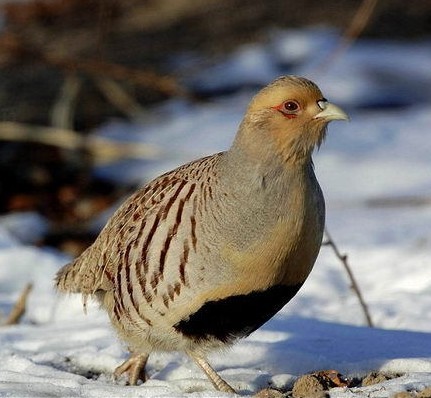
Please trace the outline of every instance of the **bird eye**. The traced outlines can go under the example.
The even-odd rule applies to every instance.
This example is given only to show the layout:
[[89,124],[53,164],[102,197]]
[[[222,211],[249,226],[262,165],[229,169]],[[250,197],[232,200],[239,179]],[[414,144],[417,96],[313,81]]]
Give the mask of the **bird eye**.
[[284,102],[283,106],[283,110],[284,110],[290,113],[290,112],[294,112],[298,110],[300,108],[298,103],[296,101],[292,101],[290,100],[285,102]]

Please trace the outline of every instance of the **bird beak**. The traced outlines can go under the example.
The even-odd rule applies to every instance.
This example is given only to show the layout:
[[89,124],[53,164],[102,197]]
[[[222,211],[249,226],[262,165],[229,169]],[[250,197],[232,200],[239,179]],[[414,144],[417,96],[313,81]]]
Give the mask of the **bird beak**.
[[318,101],[318,105],[322,111],[318,113],[318,114],[314,116],[314,119],[323,119],[328,122],[334,120],[345,120],[349,121],[350,119],[349,117],[342,109],[335,105],[329,102],[322,100]]

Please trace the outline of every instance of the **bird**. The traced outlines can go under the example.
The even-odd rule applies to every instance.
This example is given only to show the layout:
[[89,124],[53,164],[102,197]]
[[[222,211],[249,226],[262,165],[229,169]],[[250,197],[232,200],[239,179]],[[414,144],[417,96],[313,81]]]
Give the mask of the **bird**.
[[131,195],[111,217],[92,245],[76,259],[59,270],[54,281],[58,292],[82,294],[85,309],[88,297],[94,297],[108,314],[111,322],[119,337],[128,347],[131,356],[113,371],[115,378],[128,373],[128,383],[135,386],[139,380],[146,381],[145,367],[149,356],[153,351],[181,351],[188,355],[203,370],[217,391],[236,392],[209,364],[207,357],[210,352],[220,350],[247,336],[265,323],[296,295],[312,269],[321,246],[325,222],[325,204],[323,194],[315,175],[312,154],[324,141],[329,121],[349,119],[342,109],[325,99],[317,85],[305,77],[289,75],[279,77],[262,89],[251,99],[231,146],[225,151],[187,163],[154,179]]

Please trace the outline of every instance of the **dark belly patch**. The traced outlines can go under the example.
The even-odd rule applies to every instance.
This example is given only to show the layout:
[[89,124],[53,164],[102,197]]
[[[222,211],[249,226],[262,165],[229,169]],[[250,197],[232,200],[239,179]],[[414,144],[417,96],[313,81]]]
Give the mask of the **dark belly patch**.
[[264,291],[256,291],[243,295],[232,296],[219,300],[206,302],[200,309],[189,317],[179,322],[173,326],[177,331],[190,338],[196,340],[203,340],[214,338],[224,342],[228,342],[236,338],[247,336],[266,322],[274,315],[288,302],[293,298],[303,284],[290,286],[280,285],[274,286]]

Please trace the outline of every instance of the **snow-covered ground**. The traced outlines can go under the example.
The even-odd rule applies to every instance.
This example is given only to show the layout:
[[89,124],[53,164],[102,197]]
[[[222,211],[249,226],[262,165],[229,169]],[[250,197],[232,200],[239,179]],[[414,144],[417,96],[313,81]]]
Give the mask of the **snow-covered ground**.
[[[346,109],[351,115],[351,123],[331,123],[326,143],[315,156],[316,170],[327,200],[327,226],[341,251],[347,254],[377,328],[367,328],[359,305],[341,265],[328,246],[323,247],[313,272],[300,293],[270,322],[226,352],[214,354],[210,361],[225,379],[244,396],[269,385],[282,388],[290,385],[296,376],[312,371],[333,368],[350,377],[363,375],[372,370],[389,371],[403,376],[369,387],[331,389],[331,397],[388,397],[399,391],[419,391],[431,385],[431,40],[414,43],[361,40],[326,71],[319,64],[337,40],[336,33],[321,28],[295,31],[275,31],[267,44],[242,47],[230,57],[200,74],[186,77],[184,82],[207,92],[232,92],[209,103],[193,105],[173,100],[154,109],[148,122],[134,125],[112,121],[94,134],[150,143],[160,148],[162,155],[158,161],[135,160],[98,168],[94,172],[121,181],[143,181],[188,160],[226,148],[232,139],[248,100],[257,87],[282,74],[292,73],[307,75],[317,82],[328,99]],[[125,350],[112,331],[104,314],[93,304],[85,317],[79,297],[57,297],[52,288],[52,280],[56,272],[68,259],[64,254],[32,245],[46,229],[46,222],[35,213],[0,217],[0,310],[7,314],[26,282],[32,281],[34,285],[23,324],[0,328],[0,396],[29,397],[162,397],[213,397],[223,395],[214,391],[207,378],[181,353],[160,353],[150,357],[148,369],[151,377],[144,386],[127,387],[110,379],[111,372],[126,356]]]

